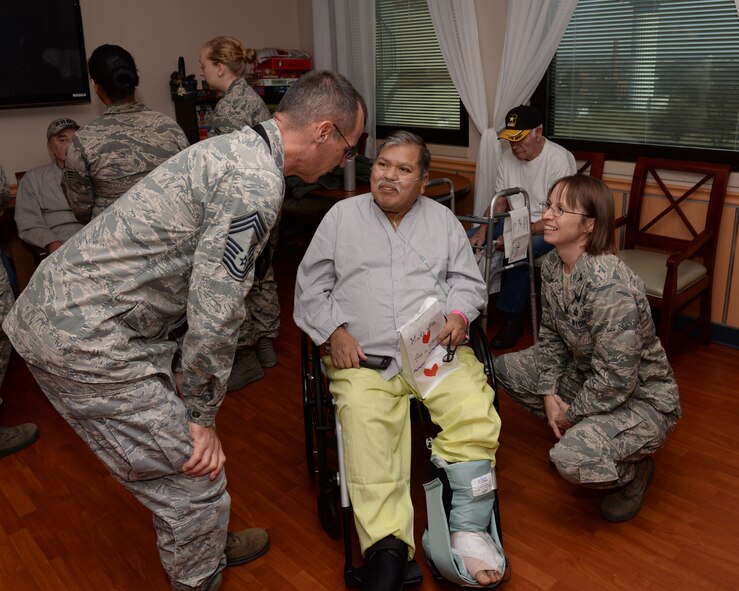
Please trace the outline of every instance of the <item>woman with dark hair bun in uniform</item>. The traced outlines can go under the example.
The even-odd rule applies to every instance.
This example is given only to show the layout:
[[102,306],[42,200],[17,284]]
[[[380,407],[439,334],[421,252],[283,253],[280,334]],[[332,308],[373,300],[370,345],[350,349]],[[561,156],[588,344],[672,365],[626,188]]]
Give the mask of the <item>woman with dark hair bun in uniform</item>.
[[[218,36],[205,43],[200,53],[201,74],[208,86],[225,93],[216,105],[209,135],[211,137],[236,131],[246,126],[254,126],[270,118],[270,114],[264,102],[244,78],[248,63],[254,61],[256,54],[255,50],[245,48],[241,41],[233,37]],[[264,272],[255,281],[255,286],[246,298],[247,316],[239,334],[239,343],[228,384],[228,391],[238,390],[264,376],[264,368],[274,367],[278,363],[273,343],[279,332],[280,322],[280,310],[273,270],[271,264],[264,266]],[[262,256],[268,261],[275,248],[279,230],[276,224],[271,233],[269,248]]]
[[87,223],[111,204],[138,181],[166,160],[188,146],[187,138],[181,128],[171,118],[147,108],[135,99],[135,90],[139,83],[139,77],[134,59],[129,52],[119,46],[106,44],[95,49],[87,62],[94,91],[106,107],[104,113],[77,131],[68,150],[62,181],[62,187],[72,210],[80,223]]

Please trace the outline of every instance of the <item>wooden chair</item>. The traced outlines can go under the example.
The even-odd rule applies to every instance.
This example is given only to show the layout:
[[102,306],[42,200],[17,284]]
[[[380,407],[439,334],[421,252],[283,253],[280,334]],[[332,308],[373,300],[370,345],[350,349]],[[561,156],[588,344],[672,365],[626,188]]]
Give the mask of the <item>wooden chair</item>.
[[571,152],[577,161],[582,163],[578,167],[577,173],[582,174],[589,173],[590,176],[602,179],[603,175],[604,165],[606,155],[605,152],[594,152],[573,150]]
[[[625,225],[623,250],[618,254],[631,269],[645,281],[648,300],[653,309],[660,310],[658,333],[665,350],[669,352],[675,341],[676,331],[673,326],[676,315],[694,300],[700,299],[699,316],[678,332],[685,333],[699,326],[701,339],[707,343],[710,339],[711,305],[714,264],[722,207],[731,169],[729,165],[640,157],[636,163],[630,194],[627,215],[616,220],[616,228]],[[690,179],[687,184],[692,186],[677,197],[667,185],[664,174],[676,173]],[[702,187],[707,188],[710,182],[711,186],[708,202],[699,197],[688,200]],[[652,183],[647,187],[650,176],[656,184],[659,199],[652,199],[655,189]]]

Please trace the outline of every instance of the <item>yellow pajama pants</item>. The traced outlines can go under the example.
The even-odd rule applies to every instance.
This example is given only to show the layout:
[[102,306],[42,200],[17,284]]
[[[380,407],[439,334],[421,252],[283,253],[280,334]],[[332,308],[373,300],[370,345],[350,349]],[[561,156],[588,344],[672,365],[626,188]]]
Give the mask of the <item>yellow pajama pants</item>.
[[[409,545],[409,559],[415,552],[413,537],[413,508],[409,491],[411,451],[409,409],[411,396],[419,397],[400,373],[386,382],[375,369],[334,369],[328,356],[324,360],[344,435],[347,482],[362,554],[373,544],[391,534]],[[451,463],[489,459],[494,466],[501,421],[493,405],[493,392],[486,380],[483,367],[469,347],[461,346],[457,350],[461,368],[451,374],[422,401],[428,409],[432,420],[442,429],[432,444],[432,453]]]

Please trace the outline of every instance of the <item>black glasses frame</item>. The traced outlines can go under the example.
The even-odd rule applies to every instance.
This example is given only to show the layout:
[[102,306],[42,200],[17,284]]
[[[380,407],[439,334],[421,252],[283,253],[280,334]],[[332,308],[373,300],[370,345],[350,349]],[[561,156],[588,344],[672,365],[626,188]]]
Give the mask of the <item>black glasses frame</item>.
[[356,147],[350,145],[341,131],[335,123],[331,123],[347,146],[345,150],[345,157],[347,160],[355,158],[358,154]]
[[451,339],[452,337],[450,333],[449,338],[449,342],[446,347],[447,352],[443,358],[443,362],[448,363],[452,362],[454,358],[456,352],[457,346],[451,344]]

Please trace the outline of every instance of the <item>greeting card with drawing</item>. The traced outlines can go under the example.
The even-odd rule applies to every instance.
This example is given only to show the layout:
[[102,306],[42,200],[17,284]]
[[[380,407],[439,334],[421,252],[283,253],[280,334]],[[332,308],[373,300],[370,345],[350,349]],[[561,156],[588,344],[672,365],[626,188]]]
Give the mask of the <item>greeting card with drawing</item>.
[[418,313],[399,329],[402,370],[404,377],[419,393],[423,398],[447,376],[460,367],[456,355],[449,363],[442,360],[447,352],[445,346],[438,343],[438,337],[446,322],[442,305],[435,297],[429,297],[423,303]]

